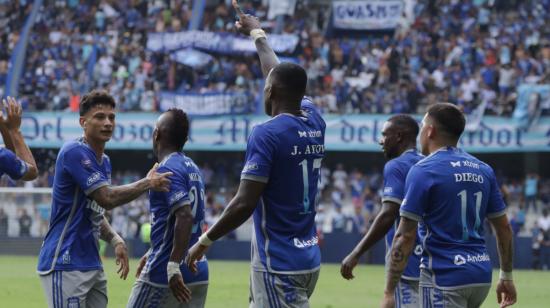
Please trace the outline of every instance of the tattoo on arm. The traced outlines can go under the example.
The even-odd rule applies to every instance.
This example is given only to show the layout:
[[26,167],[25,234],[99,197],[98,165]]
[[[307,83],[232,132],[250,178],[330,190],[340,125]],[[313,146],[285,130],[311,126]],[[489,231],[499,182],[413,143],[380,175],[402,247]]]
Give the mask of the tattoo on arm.
[[402,217],[394,238],[391,250],[390,259],[390,264],[387,276],[386,287],[385,292],[393,292],[395,289],[407,264],[409,257],[413,249],[416,237],[417,222],[404,217]]
[[107,217],[103,217],[103,220],[100,226],[100,238],[108,243],[110,243],[113,238],[117,235],[115,231],[114,231],[109,223],[106,218]]
[[127,203],[137,198],[151,187],[146,179],[142,179],[138,181],[130,184],[119,186],[105,186],[98,189],[91,194],[92,199],[93,199],[102,207],[108,210],[110,210],[116,207]]

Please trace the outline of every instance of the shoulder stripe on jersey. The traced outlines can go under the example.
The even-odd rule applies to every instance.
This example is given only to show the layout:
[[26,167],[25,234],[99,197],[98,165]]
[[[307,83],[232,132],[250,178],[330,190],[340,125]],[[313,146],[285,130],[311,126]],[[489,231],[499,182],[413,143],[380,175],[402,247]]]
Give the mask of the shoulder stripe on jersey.
[[79,191],[78,185],[75,189],[75,191],[72,208],[63,229],[58,241],[50,269],[44,272],[39,272],[39,274],[47,274],[53,271],[55,267],[56,261],[59,255],[63,242],[65,236],[68,228],[76,211]]
[[264,249],[266,258],[266,266],[268,271],[272,271],[271,265],[271,261],[269,253],[269,242],[270,242],[268,234],[266,227],[266,208],[265,203],[262,196],[260,199],[260,201],[262,209],[262,217],[261,226],[262,232],[264,235],[265,245]]

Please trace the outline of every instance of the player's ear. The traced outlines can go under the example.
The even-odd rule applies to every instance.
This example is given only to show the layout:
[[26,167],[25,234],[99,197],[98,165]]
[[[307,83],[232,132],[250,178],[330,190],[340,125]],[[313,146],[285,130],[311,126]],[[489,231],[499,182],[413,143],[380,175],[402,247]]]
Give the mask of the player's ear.
[[86,126],[86,118],[82,116],[80,116],[79,121],[80,126],[84,129]]

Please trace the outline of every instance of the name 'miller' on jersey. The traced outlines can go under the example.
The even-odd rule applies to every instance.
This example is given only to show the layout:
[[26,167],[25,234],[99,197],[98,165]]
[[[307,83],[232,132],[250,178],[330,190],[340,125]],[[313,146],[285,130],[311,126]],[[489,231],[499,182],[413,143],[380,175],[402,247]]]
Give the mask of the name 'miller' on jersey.
[[254,224],[252,242],[252,265],[254,270],[289,274],[304,273],[316,271],[320,265],[320,253],[315,224],[315,205],[320,177],[321,164],[325,151],[324,142],[326,125],[319,112],[309,99],[302,99],[302,116],[280,114],[262,124],[255,126],[248,141],[244,167],[240,179],[262,182],[266,185],[260,201],[253,214]]
[[411,168],[406,180],[405,195],[401,208],[401,216],[421,222],[419,232],[422,236],[424,252],[420,267],[431,270],[435,278],[436,287],[450,289],[473,285],[491,284],[492,267],[483,236],[483,221],[487,218],[491,219],[504,215],[505,207],[493,170],[486,164],[460,149],[448,147],[435,152]]
[[[172,172],[170,188],[168,192],[160,192],[150,191],[149,195],[151,219],[151,248],[148,259],[139,279],[154,286],[166,287],[168,283],[167,278],[167,266],[173,246],[174,230],[175,219],[173,214],[179,209],[185,206],[191,206],[191,211],[194,218],[189,246],[195,244],[202,233],[202,226],[204,219],[205,189],[201,174],[196,164],[182,153],[171,153],[159,164],[158,173]],[[208,283],[208,267],[207,262],[204,258],[197,262],[198,271],[196,275],[191,273],[184,263],[179,266],[184,280],[187,285],[204,283]]]
[[[384,181],[384,186],[382,200],[384,202],[391,202],[400,205],[404,197],[406,177],[411,167],[425,157],[417,151],[411,149],[403,153],[398,157],[391,160],[386,163],[383,173]],[[422,253],[422,248],[418,235],[417,237],[415,247],[408,260],[407,266],[402,274],[402,278],[410,280],[419,280],[420,272],[420,260]],[[387,252],[386,259],[389,259],[390,251],[397,226],[399,225],[399,217],[386,235],[386,244]]]
[[83,139],[66,142],[57,155],[53,187],[51,214],[49,228],[40,251],[37,271],[41,274],[47,274],[54,270],[75,270],[82,271],[102,269],[102,265],[99,253],[99,230],[104,217],[105,210],[88,196],[103,186],[110,185],[111,179],[111,164],[108,156],[104,154],[101,159],[97,159],[95,153]]

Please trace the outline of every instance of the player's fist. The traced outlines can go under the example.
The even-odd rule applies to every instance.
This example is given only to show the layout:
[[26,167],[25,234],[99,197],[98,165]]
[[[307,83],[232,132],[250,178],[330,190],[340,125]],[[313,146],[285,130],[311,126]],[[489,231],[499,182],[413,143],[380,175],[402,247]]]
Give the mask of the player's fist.
[[175,298],[181,303],[187,303],[190,301],[191,297],[191,292],[187,286],[184,283],[182,276],[178,274],[172,276],[169,282],[169,286]]
[[341,268],[341,270],[340,270],[342,277],[348,280],[353,279],[354,277],[353,273],[353,269],[355,268],[358,263],[359,259],[355,254],[351,253],[342,261]]
[[244,14],[239,5],[237,0],[232,0],[233,6],[239,18],[239,19],[235,24],[237,30],[241,33],[245,35],[249,36],[251,31],[255,29],[261,29],[261,25],[259,19],[256,17],[248,14]]
[[170,181],[168,177],[172,176],[174,174],[171,172],[159,173],[157,171],[158,167],[158,163],[155,163],[155,164],[152,168],[148,173],[146,178],[148,179],[152,190],[156,191],[167,192],[169,191],[171,181]]
[[204,255],[208,248],[208,246],[205,246],[198,243],[195,243],[189,250],[185,260],[185,262],[187,266],[191,271],[191,272],[195,273],[197,272],[197,268],[196,263],[198,260],[202,259]]
[[515,286],[512,280],[499,280],[496,290],[497,296],[497,300],[501,308],[510,306],[517,302],[517,295],[516,291]]

